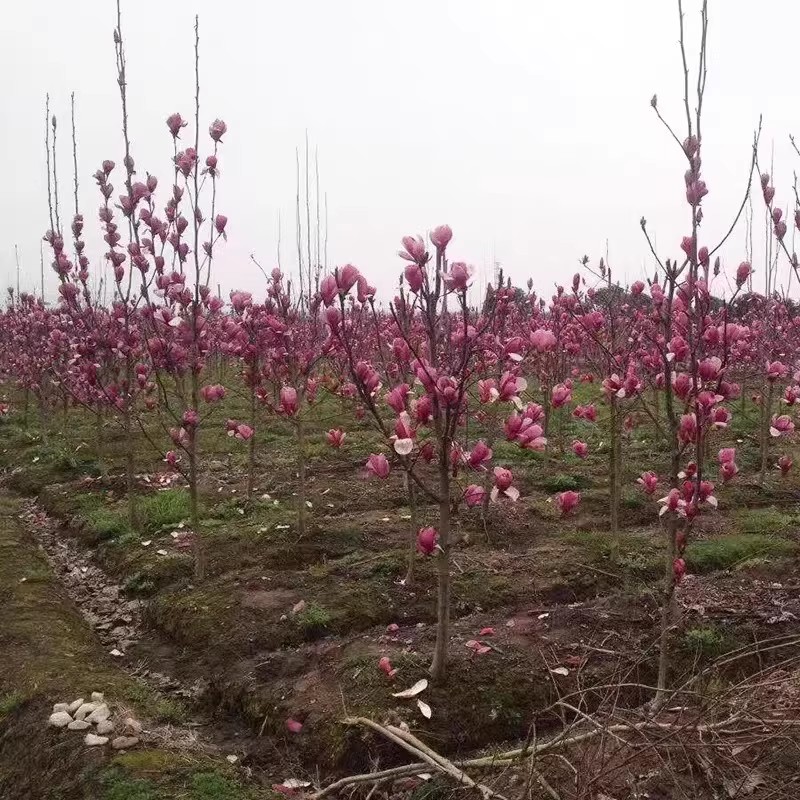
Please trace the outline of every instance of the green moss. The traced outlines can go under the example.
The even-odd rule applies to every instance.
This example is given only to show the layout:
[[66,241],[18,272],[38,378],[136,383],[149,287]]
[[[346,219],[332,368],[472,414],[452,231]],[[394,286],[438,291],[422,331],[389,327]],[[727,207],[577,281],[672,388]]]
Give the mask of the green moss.
[[691,653],[705,659],[713,659],[735,648],[737,643],[723,630],[713,625],[691,628],[686,630],[683,636],[683,647]]
[[687,547],[686,560],[689,571],[703,573],[718,570],[730,569],[742,563],[755,558],[772,560],[793,555],[797,550],[797,546],[794,542],[780,538],[754,534],[737,534],[693,542]]
[[89,533],[98,541],[112,539],[132,534],[128,522],[127,517],[109,508],[101,506],[89,512],[86,517],[86,523]]
[[216,772],[199,772],[191,776],[191,790],[190,797],[194,800],[238,800],[243,797],[240,785]]
[[323,634],[330,626],[333,618],[330,612],[322,606],[316,603],[310,603],[294,617],[295,624],[301,629],[307,638],[314,638]]

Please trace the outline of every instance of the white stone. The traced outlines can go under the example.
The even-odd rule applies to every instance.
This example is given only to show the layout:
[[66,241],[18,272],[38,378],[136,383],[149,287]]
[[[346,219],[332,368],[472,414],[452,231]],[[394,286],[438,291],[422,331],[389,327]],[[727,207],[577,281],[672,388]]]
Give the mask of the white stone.
[[131,717],[126,717],[123,723],[122,731],[125,735],[136,736],[142,732],[142,724],[137,720]]
[[114,723],[110,720],[104,720],[99,722],[98,722],[96,730],[98,735],[105,735],[111,733],[114,729]]
[[79,698],[69,705],[68,709],[69,713],[74,714],[84,703],[84,698]]
[[84,739],[84,743],[88,746],[92,747],[105,745],[108,741],[108,737],[104,736],[98,736],[92,733],[87,733]]
[[138,744],[139,740],[137,737],[129,736],[119,736],[112,740],[112,748],[117,750],[128,749],[133,747]]
[[85,719],[91,723],[98,723],[107,719],[111,716],[111,712],[108,706],[104,703],[93,710]]
[[99,704],[104,702],[104,697],[103,693],[97,692],[92,692],[91,697],[91,701]]
[[72,720],[70,714],[65,711],[58,711],[51,714],[48,720],[48,724],[53,727],[62,728],[67,726]]
[[62,712],[69,712],[69,703],[56,703],[53,707],[53,713]]
[[91,713],[97,708],[97,704],[93,703],[83,703],[74,713],[74,718],[79,720],[83,720],[87,715]]
[[67,728],[70,730],[78,730],[76,731],[85,730],[91,728],[91,724],[85,720],[74,720],[68,724]]

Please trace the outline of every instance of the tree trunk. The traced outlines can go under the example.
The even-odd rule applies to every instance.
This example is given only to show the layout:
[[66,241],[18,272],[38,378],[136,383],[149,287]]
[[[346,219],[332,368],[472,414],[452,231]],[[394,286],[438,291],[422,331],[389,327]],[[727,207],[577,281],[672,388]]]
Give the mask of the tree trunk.
[[761,417],[761,439],[760,456],[761,456],[759,481],[763,485],[765,480],[768,462],[770,435],[771,410],[774,390],[774,384],[770,382],[766,393],[762,392]]
[[676,541],[677,521],[671,512],[665,522],[665,529],[668,539],[668,551],[665,566],[662,602],[657,690],[653,703],[654,708],[658,709],[664,702],[668,678],[669,662],[669,636],[672,622],[674,601],[675,579],[673,566],[676,554]]
[[450,610],[450,525],[451,521],[450,492],[450,476],[448,459],[449,449],[442,444],[439,461],[439,545],[441,550],[438,557],[437,633],[430,673],[434,682],[443,682],[446,677],[449,636]]
[[302,418],[298,416],[296,429],[298,453],[297,456],[298,478],[298,534],[300,538],[304,537],[306,532],[306,478],[305,441],[305,435],[304,426]]
[[255,479],[256,433],[256,397],[255,392],[251,387],[250,392],[250,413],[249,424],[254,432],[248,443],[248,469],[246,498],[248,505],[252,502]]
[[620,450],[619,441],[620,437],[617,400],[613,395],[610,399],[610,435],[609,458],[609,476],[610,524],[611,533],[616,534],[619,530],[620,482]]
[[405,477],[409,506],[410,517],[409,526],[409,545],[407,570],[404,583],[407,587],[413,585],[417,550],[417,543],[418,529],[415,488],[413,481],[407,473]]

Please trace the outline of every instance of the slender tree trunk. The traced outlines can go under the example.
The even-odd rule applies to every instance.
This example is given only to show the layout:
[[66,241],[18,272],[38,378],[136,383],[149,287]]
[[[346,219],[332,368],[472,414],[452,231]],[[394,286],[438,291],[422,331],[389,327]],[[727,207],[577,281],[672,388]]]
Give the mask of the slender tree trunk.
[[673,619],[675,582],[673,563],[676,555],[676,541],[677,521],[670,512],[664,526],[667,537],[668,552],[665,562],[664,582],[662,593],[662,600],[657,687],[657,691],[653,703],[654,708],[658,709],[664,702],[668,678],[669,662],[669,636]]
[[766,393],[762,392],[761,417],[761,450],[760,455],[761,457],[759,481],[763,486],[766,476],[770,438],[770,432],[769,432],[774,389],[774,384],[770,382]]
[[98,463],[101,475],[105,479],[108,474],[108,470],[106,462],[105,443],[104,424],[103,411],[101,406],[96,413],[96,450]]
[[439,461],[439,544],[441,551],[438,556],[437,632],[432,663],[430,669],[433,682],[442,682],[446,677],[449,638],[450,616],[450,553],[451,549],[450,538],[451,511],[450,500],[450,476],[448,459],[449,449],[442,444]]
[[123,433],[124,439],[127,444],[125,465],[126,489],[129,525],[132,531],[136,531],[138,527],[135,469],[135,454],[132,445],[133,440],[132,433],[132,415],[129,398],[126,398],[123,414]]
[[[190,516],[190,521],[193,537],[194,569],[196,580],[201,581],[205,578],[205,555],[200,522],[198,488],[199,475],[198,464],[198,438],[199,428],[195,424],[189,433],[189,444],[188,448],[189,468]],[[196,410],[199,406],[199,377],[198,370],[193,366],[191,373],[191,388],[192,408]]]
[[418,521],[417,520],[416,497],[415,489],[413,481],[407,473],[405,477],[409,506],[410,517],[409,524],[409,545],[407,570],[404,582],[405,586],[410,586],[414,583],[414,578],[417,549]]
[[254,432],[250,438],[248,444],[248,470],[246,499],[248,504],[252,503],[255,479],[256,434],[256,397],[255,392],[251,387],[250,394],[250,413],[249,424]]
[[306,472],[305,435],[304,424],[301,416],[298,416],[296,429],[298,453],[297,456],[298,478],[298,534],[300,538],[304,537],[306,532]]
[[609,459],[609,471],[610,527],[612,535],[618,533],[619,527],[619,507],[620,503],[619,492],[620,483],[619,478],[619,430],[617,398],[612,395],[609,402],[610,410],[610,436]]
[[26,431],[28,429],[29,421],[29,414],[30,392],[27,386],[24,390],[23,409],[23,426]]

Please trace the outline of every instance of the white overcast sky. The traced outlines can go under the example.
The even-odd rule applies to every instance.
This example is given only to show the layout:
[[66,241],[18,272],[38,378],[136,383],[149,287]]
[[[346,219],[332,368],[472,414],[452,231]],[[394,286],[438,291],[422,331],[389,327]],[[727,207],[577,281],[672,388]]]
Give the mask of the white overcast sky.
[[[123,0],[123,29],[127,46],[131,133],[137,167],[169,181],[171,145],[164,121],[172,111],[193,115],[193,15],[199,12],[201,32],[201,120],[204,128],[217,115],[227,122],[218,209],[229,216],[229,240],[218,260],[213,282],[263,293],[263,279],[248,259],[253,252],[267,268],[275,264],[278,213],[283,214],[283,268],[294,265],[295,151],[306,131],[319,150],[321,185],[329,204],[328,264],[354,263],[387,295],[402,265],[395,254],[401,237],[447,222],[455,229],[450,258],[469,261],[482,273],[496,258],[519,284],[529,277],[549,295],[555,281],[568,281],[580,256],[600,257],[608,246],[617,274],[633,281],[652,268],[638,224],[644,214],[664,256],[676,256],[688,216],[681,183],[685,163],[648,105],[655,91],[662,111],[680,127],[682,90],[675,0],[405,0],[293,0],[289,2],[242,0]],[[0,149],[5,190],[0,195],[0,282],[14,283],[14,243],[19,245],[23,266],[22,289],[38,287],[39,240],[47,225],[43,130],[45,92],[59,118],[61,206],[70,206],[69,94],[76,94],[81,205],[89,228],[96,230],[97,193],[90,176],[104,157],[121,162],[120,112],[112,40],[114,0],[39,0],[4,4],[0,29]],[[800,133],[795,54],[800,6],[790,1],[710,0],[710,67],[704,127],[704,174],[709,187],[704,244],[726,229],[742,197],[753,131],[760,113],[764,114],[763,160],[768,163],[774,146],[778,202],[789,204],[795,159],[787,142],[790,132]],[[744,258],[744,227],[724,250],[724,261],[734,267]],[[688,31],[697,33],[699,0],[685,0]],[[103,252],[96,235],[89,235],[90,255],[98,266]],[[757,235],[763,231],[762,203],[756,194]],[[755,268],[763,271],[763,247],[757,246]],[[47,276],[51,298],[56,278]]]

